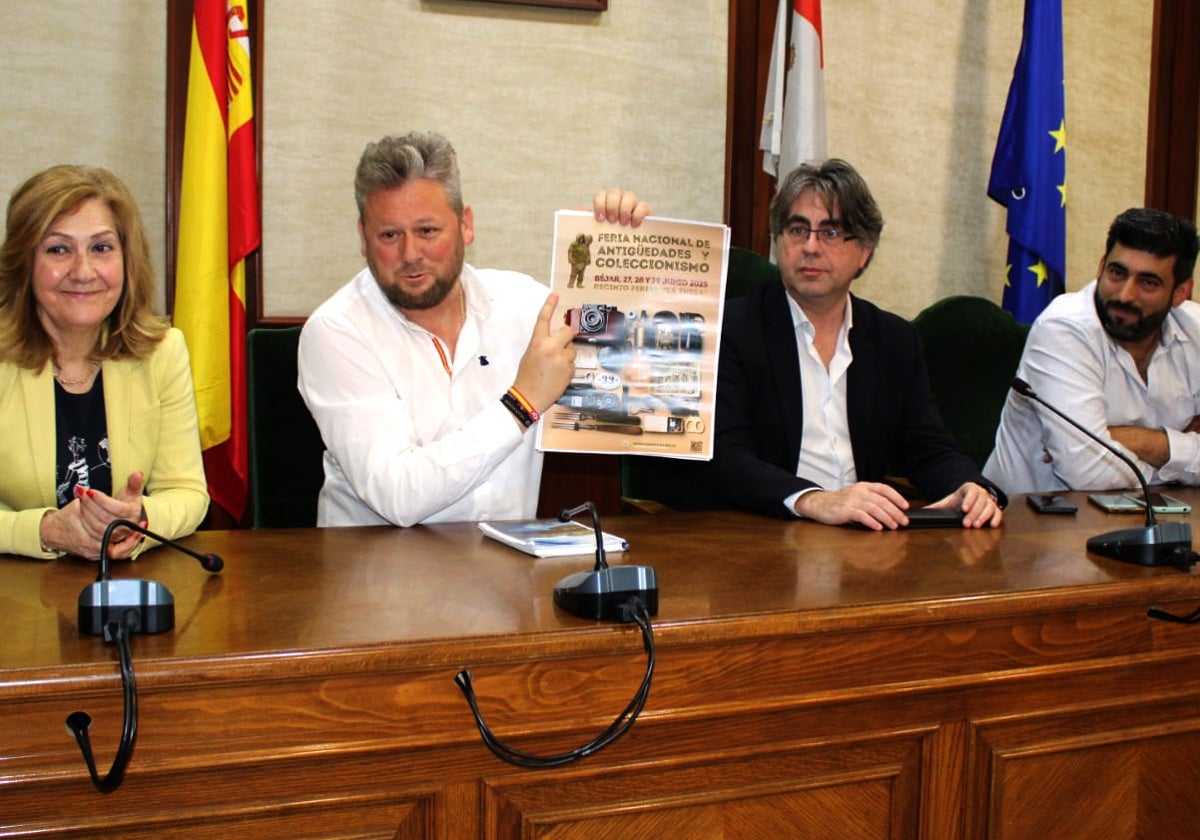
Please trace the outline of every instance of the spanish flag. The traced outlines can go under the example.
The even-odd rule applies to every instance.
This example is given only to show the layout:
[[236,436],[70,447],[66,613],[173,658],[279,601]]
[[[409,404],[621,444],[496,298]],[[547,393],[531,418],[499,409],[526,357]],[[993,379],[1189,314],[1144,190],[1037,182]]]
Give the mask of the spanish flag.
[[245,507],[248,479],[245,361],[245,259],[261,245],[248,22],[246,0],[194,0],[181,187],[174,322],[186,335],[196,393],[200,435],[211,499],[240,521]]

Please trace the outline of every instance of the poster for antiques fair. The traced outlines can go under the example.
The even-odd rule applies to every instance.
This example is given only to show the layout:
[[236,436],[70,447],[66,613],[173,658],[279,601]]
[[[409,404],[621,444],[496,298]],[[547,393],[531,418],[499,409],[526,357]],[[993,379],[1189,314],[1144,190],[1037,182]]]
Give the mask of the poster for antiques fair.
[[573,328],[576,354],[574,378],[562,397],[546,413],[539,427],[539,448],[550,451],[655,455],[706,460],[712,458],[714,393],[727,265],[729,230],[726,226],[649,216],[638,229],[598,223],[589,212],[559,211],[556,216],[550,287],[560,295],[557,315]]

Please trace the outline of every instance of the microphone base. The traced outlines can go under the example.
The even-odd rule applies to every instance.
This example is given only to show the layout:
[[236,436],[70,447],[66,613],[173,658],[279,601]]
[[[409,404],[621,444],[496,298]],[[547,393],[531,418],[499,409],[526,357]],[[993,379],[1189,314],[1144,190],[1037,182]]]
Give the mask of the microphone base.
[[603,569],[572,574],[561,580],[554,586],[553,595],[555,604],[576,616],[596,620],[612,619],[623,620],[618,611],[620,606],[636,596],[641,599],[650,615],[656,615],[658,608],[658,588],[656,572],[652,567],[638,566],[614,566]]
[[139,579],[109,580],[95,581],[82,591],[78,600],[78,619],[81,632],[93,635],[105,635],[107,640],[106,624],[111,620],[119,620],[129,609],[137,612],[139,619],[132,632],[154,634],[171,630],[175,624],[174,598],[167,588],[159,582]]
[[1099,535],[1088,539],[1087,550],[1098,555],[1124,562],[1146,566],[1172,566],[1187,570],[1196,562],[1192,550],[1192,537],[1190,524],[1179,522],[1161,522],[1154,525],[1122,529]]

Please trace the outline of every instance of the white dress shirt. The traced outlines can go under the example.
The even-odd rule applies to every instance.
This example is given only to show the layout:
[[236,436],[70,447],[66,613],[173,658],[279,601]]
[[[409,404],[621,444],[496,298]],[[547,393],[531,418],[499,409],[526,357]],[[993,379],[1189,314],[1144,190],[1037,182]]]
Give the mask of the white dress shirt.
[[[1200,306],[1191,300],[1173,308],[1164,323],[1161,341],[1150,361],[1144,382],[1131,355],[1104,331],[1094,306],[1095,280],[1080,291],[1056,297],[1031,327],[1018,372],[1040,397],[1134,459],[1148,483],[1200,483],[1200,434],[1180,432],[1200,411]],[[994,448],[983,474],[1010,494],[1064,490],[1105,490],[1138,487],[1138,483],[1126,464],[1044,408],[1015,393],[1008,394]],[[1107,427],[1128,425],[1166,430],[1170,447],[1170,460],[1157,470],[1114,441]]]
[[384,297],[369,269],[365,269],[310,315],[300,337],[298,387],[325,441],[325,480],[318,502],[318,526],[419,523],[531,517],[535,515],[542,462],[533,428],[525,434],[499,399],[512,384],[548,288],[524,274],[464,266],[461,277],[467,300],[466,317],[448,374],[441,357],[445,350],[434,336],[405,317]]
[[[796,475],[807,479],[828,490],[837,490],[857,482],[857,477],[848,424],[847,397],[847,373],[853,357],[847,336],[852,325],[852,309],[847,299],[844,318],[833,357],[827,369],[814,345],[815,327],[794,299],[787,297],[795,329],[802,393],[803,424],[800,454],[796,468]],[[809,489],[789,496],[783,504],[795,515],[794,502]]]

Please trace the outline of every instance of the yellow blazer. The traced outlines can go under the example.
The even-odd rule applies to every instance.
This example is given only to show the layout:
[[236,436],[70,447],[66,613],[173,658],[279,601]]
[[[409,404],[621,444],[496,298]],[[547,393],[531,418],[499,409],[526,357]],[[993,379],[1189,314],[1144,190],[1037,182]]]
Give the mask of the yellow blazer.
[[[172,328],[147,358],[105,361],[102,366],[108,441],[114,493],[123,487],[130,473],[141,470],[145,473],[144,504],[150,530],[172,539],[194,532],[207,512],[208,497],[199,441],[197,413],[187,350],[181,331]],[[4,467],[0,467],[0,552],[35,557],[55,556],[42,551],[39,530],[44,511],[56,509],[56,441],[54,382],[50,364],[36,372],[0,361],[0,428],[3,432]]]

